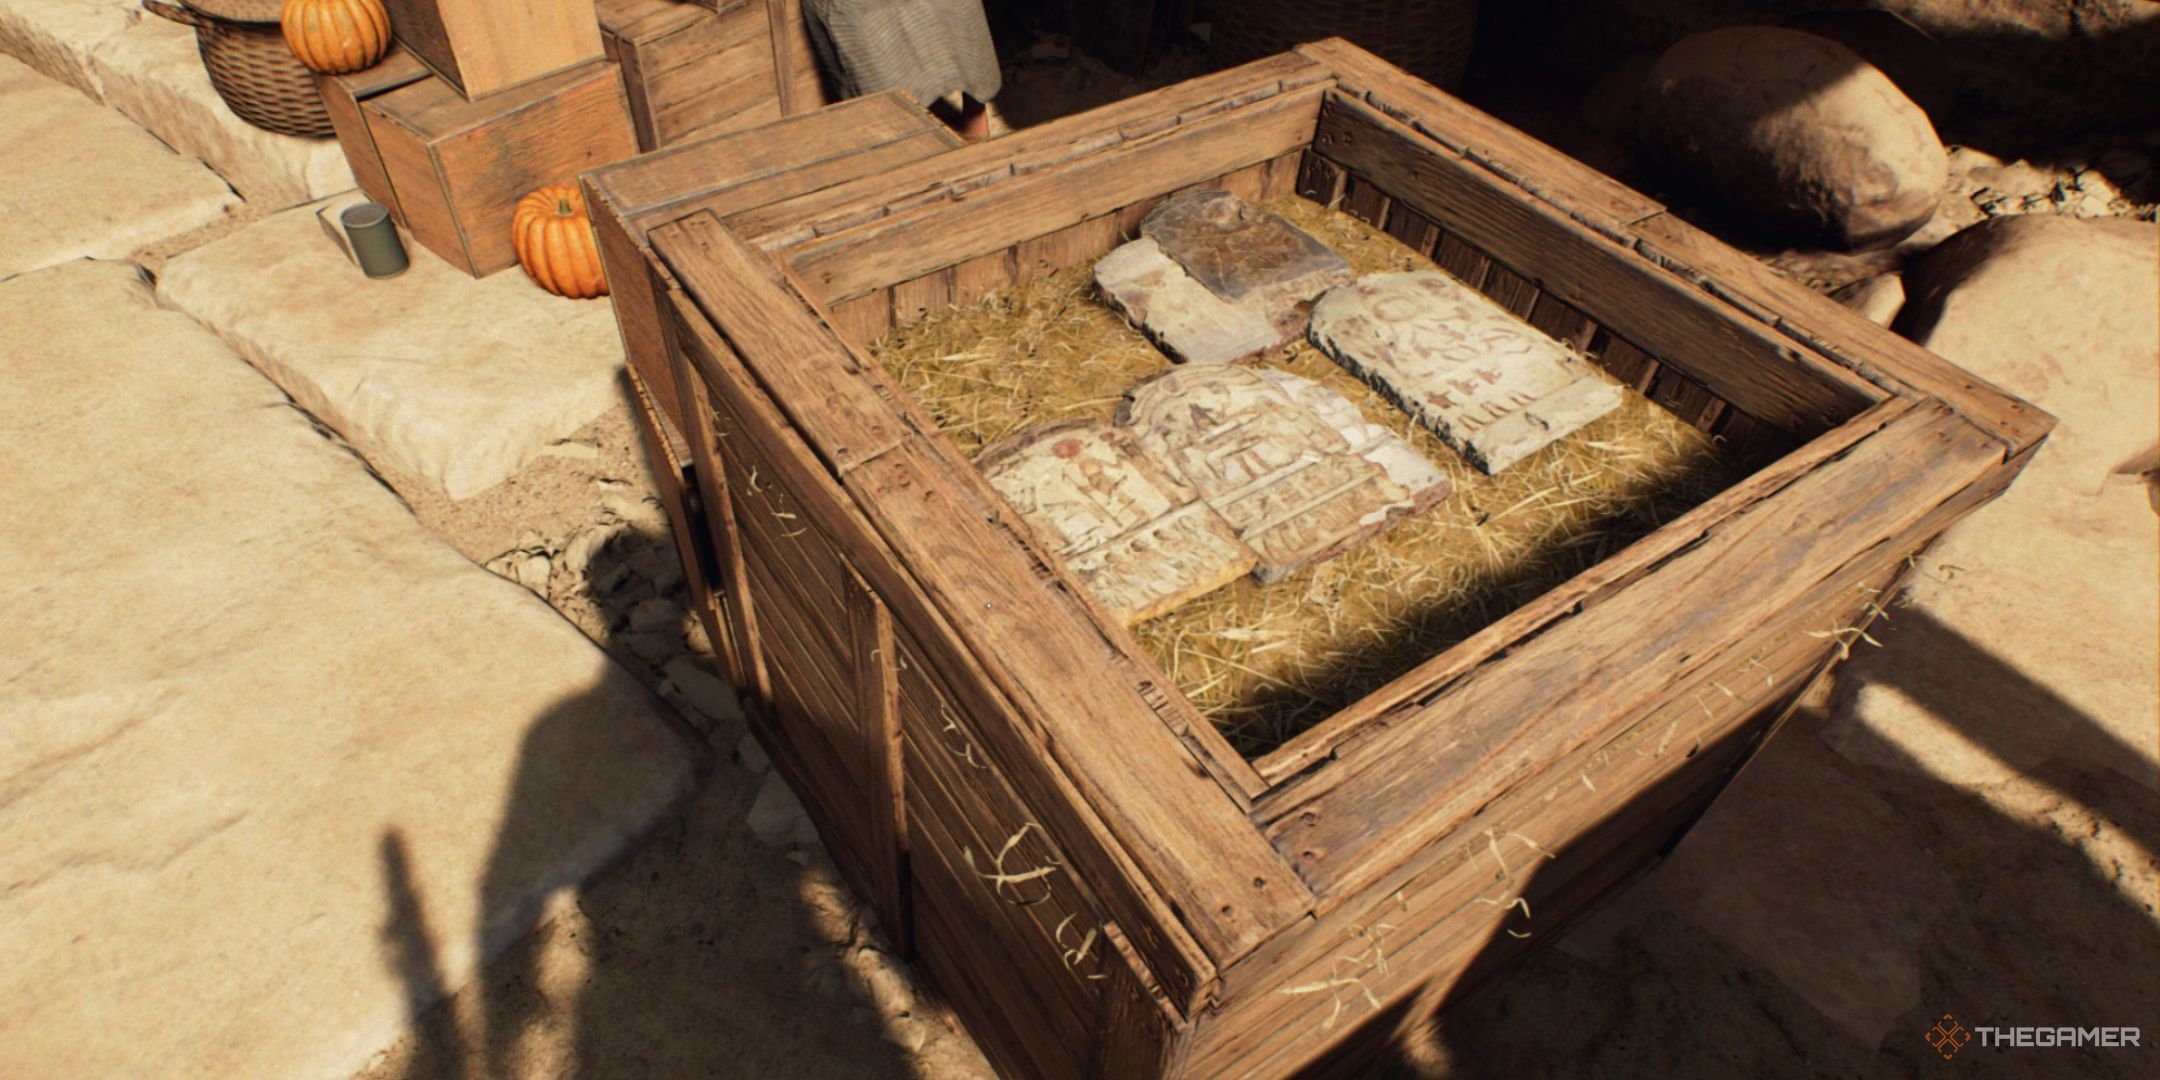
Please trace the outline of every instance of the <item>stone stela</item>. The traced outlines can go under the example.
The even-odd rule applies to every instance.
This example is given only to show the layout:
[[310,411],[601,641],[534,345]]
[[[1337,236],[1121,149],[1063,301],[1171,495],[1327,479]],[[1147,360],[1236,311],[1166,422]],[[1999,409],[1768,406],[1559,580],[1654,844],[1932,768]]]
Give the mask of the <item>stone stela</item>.
[[1260,557],[1254,576],[1264,583],[1276,582],[1310,564],[1335,556],[1399,520],[1426,509],[1451,492],[1449,481],[1410,445],[1382,427],[1368,423],[1349,401],[1320,385],[1281,371],[1226,365],[1182,367],[1136,384],[1119,410],[1118,424],[1129,429],[1140,446],[1217,510]]
[[1328,292],[1313,308],[1310,335],[1318,347],[1400,406],[1485,473],[1497,473],[1619,407],[1624,393],[1561,345],[1479,293],[1440,272],[1374,274]]
[[1127,434],[1095,421],[1081,420],[1031,427],[984,450],[975,461],[992,484],[1114,616],[1129,625],[1162,615],[1253,570],[1258,558],[1216,510],[1141,454]]
[[1094,278],[1105,301],[1179,361],[1202,363],[1231,362],[1255,357],[1295,339],[1305,331],[1309,303],[1326,290],[1354,279],[1352,270],[1340,256],[1280,216],[1252,207],[1228,192],[1208,189],[1170,197],[1142,221],[1139,238],[1111,252],[1097,263]]

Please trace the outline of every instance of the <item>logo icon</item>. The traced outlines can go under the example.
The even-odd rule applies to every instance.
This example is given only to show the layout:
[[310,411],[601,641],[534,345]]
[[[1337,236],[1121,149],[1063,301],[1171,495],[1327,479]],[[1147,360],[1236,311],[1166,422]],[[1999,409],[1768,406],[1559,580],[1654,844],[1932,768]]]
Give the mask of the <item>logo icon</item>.
[[1945,1013],[1925,1035],[1926,1040],[1946,1060],[1953,1058],[1957,1051],[1969,1042],[1972,1036],[1950,1014]]

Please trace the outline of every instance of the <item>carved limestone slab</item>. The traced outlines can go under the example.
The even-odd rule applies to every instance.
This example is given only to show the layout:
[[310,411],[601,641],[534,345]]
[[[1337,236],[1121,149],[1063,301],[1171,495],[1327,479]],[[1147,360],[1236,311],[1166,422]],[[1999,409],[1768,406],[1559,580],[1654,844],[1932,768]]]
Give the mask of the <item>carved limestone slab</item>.
[[995,488],[1059,555],[1096,598],[1128,625],[1155,618],[1252,570],[1258,557],[1213,508],[1143,455],[1126,433],[1083,419],[1028,428],[984,450],[975,461]]
[[1252,207],[1225,191],[1202,190],[1171,197],[1149,214],[1140,227],[1141,237],[1111,252],[1096,264],[1095,279],[1104,299],[1172,356],[1185,362],[1218,363],[1249,359],[1303,335],[1311,302],[1328,288],[1354,279],[1344,259],[1281,217]]
[[1309,564],[1337,555],[1398,520],[1427,508],[1448,494],[1452,486],[1434,466],[1393,433],[1365,421],[1350,402],[1319,384],[1277,370],[1212,364],[1178,368],[1139,383],[1129,391],[1116,420],[1167,471],[1199,492],[1258,554],[1257,579],[1273,583]]
[[1313,343],[1394,401],[1485,473],[1496,473],[1613,410],[1622,402],[1622,388],[1599,377],[1564,346],[1525,323],[1483,295],[1437,271],[1375,274],[1327,292],[1313,308],[1310,333]]

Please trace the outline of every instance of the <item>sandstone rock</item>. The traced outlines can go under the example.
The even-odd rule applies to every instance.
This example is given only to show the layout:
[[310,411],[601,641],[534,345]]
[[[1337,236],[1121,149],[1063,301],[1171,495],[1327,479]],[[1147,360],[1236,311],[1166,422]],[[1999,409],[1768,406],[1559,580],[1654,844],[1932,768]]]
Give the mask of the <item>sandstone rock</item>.
[[739,719],[742,715],[740,702],[733,687],[688,656],[679,656],[665,666],[665,674],[683,693],[696,709],[715,721]]
[[496,484],[621,400],[622,347],[609,306],[552,297],[514,271],[475,281],[409,241],[412,266],[398,278],[366,280],[321,231],[312,207],[298,206],[170,260],[158,281],[159,300],[209,325],[371,462],[432,485],[460,500]]
[[745,731],[738,742],[735,751],[736,760],[744,769],[754,774],[762,774],[770,770],[770,760],[762,745],[753,734]]
[[2160,749],[2160,602],[2160,540],[2144,491],[2108,478],[2160,437],[2160,225],[2027,216],[1994,220],[1966,230],[1907,269],[1909,298],[1896,327],[1926,347],[2054,413],[2060,424],[2010,491],[1951,530],[1921,561],[1902,608],[1876,634],[1885,647],[1859,650],[1839,679],[1841,709],[1827,737],[1850,757],[1929,773],[1970,787],[2006,782],[2054,759],[2112,770],[2151,788]]
[[1622,403],[1622,388],[1600,377],[1562,345],[1442,272],[1374,274],[1328,292],[1313,309],[1311,336],[1316,345],[1406,411],[1481,470],[1495,474],[1611,411]]
[[46,508],[37,527],[0,533],[0,718],[0,882],[0,1058],[9,1077],[350,1077],[401,1037],[412,1019],[532,927],[551,901],[617,855],[694,787],[694,752],[639,685],[544,604],[476,567],[437,537],[217,338],[182,315],[158,310],[133,267],[81,262],[0,282],[0,383],[9,387],[9,422],[0,425],[0,505]]
[[1795,30],[1734,26],[1683,38],[1663,55],[1644,84],[1640,120],[1648,151],[1678,181],[1741,214],[1813,234],[1834,244],[1857,248],[1891,244],[1930,219],[1947,176],[1946,154],[1926,115],[1879,71],[1840,44]]
[[247,201],[269,209],[279,209],[352,189],[356,185],[335,138],[302,138],[277,134],[249,125],[232,112],[214,90],[200,57],[194,30],[154,16],[102,41],[91,54],[91,68],[106,102],[144,127],[174,150],[199,159],[211,167]]
[[1193,490],[1141,455],[1128,435],[1093,421],[1078,420],[1031,427],[983,450],[976,465],[1019,514],[1042,537],[1113,616],[1129,624],[1153,618],[1239,578],[1254,568],[1258,558],[1224,519]]
[[820,839],[815,827],[798,798],[777,773],[767,773],[744,822],[753,835],[764,845],[776,847],[807,846],[817,844]]
[[0,159],[0,278],[81,258],[121,259],[148,245],[215,223],[240,204],[231,191],[208,169],[176,154],[124,118],[14,60],[0,56],[0,145],[15,149]]
[[1226,363],[1253,357],[1280,344],[1285,338],[1262,312],[1221,299],[1184,270],[1151,239],[1141,238],[1115,249],[1097,262],[1092,275],[1105,301],[1174,358],[1189,363]]
[[628,617],[629,627],[633,632],[648,633],[679,629],[684,610],[673,601],[658,596],[641,601],[632,607]]
[[1330,559],[1403,518],[1427,509],[1451,491],[1449,481],[1404,440],[1364,419],[1350,402],[1318,384],[1281,371],[1228,365],[1199,365],[1176,369],[1141,382],[1128,391],[1116,419],[1167,472],[1197,491],[1259,556],[1254,578],[1271,584],[1312,563]]
[[1901,274],[1893,272],[1857,281],[1833,292],[1830,297],[1880,326],[1889,327],[1905,301],[1905,293]]
[[0,53],[10,54],[45,75],[101,100],[102,95],[91,58],[101,44],[141,21],[163,21],[146,15],[138,0],[7,0],[0,4]]

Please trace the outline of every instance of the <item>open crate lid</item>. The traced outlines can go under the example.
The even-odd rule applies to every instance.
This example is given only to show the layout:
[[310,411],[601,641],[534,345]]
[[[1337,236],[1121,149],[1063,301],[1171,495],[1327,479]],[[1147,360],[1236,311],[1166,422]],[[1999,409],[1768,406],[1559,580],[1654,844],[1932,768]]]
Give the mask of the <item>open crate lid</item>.
[[279,22],[282,0],[177,0],[184,6],[200,13],[236,22],[251,23],[275,23]]

